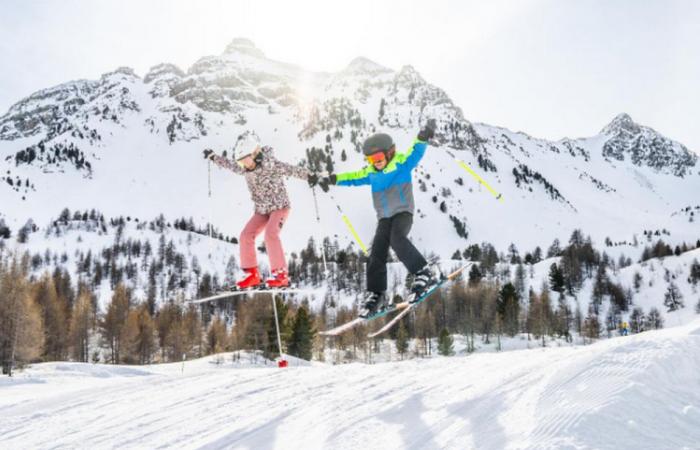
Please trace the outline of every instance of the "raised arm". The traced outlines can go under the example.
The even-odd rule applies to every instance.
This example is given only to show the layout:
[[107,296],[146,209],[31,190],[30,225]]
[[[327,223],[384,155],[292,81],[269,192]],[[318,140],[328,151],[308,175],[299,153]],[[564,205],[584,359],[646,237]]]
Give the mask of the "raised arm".
[[237,163],[227,158],[221,156],[215,155],[212,159],[212,161],[219,166],[230,170],[237,174],[244,174],[244,169],[240,167]]
[[402,165],[404,169],[410,170],[414,169],[418,164],[424,155],[428,144],[426,142],[416,139],[413,144],[411,148],[405,153],[399,153],[395,156],[397,159],[397,164]]
[[428,141],[435,136],[436,123],[434,119],[429,120],[424,128],[420,130],[417,137],[412,146],[405,154],[396,154],[398,164],[401,164],[405,169],[410,170],[414,169],[418,164],[424,155],[428,145]]
[[237,174],[243,174],[244,170],[240,166],[234,162],[228,159],[221,156],[215,154],[213,150],[209,149],[205,149],[203,152],[204,158],[208,159],[220,167],[228,169],[232,171]]

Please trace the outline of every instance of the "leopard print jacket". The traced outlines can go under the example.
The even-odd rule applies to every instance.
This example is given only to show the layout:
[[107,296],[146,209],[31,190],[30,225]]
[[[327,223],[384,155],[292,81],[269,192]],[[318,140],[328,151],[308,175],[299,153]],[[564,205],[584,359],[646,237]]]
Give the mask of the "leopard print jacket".
[[306,168],[291,165],[274,158],[272,147],[262,147],[262,159],[253,170],[247,170],[239,166],[236,162],[217,155],[211,160],[219,166],[230,170],[237,174],[243,175],[246,181],[256,213],[266,215],[276,210],[290,207],[290,203],[283,178],[291,176],[306,180],[310,173]]

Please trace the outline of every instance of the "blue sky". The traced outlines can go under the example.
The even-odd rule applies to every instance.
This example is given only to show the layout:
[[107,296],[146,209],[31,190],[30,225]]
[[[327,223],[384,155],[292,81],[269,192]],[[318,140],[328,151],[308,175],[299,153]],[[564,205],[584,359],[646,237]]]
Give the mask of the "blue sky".
[[508,127],[539,137],[554,139],[594,135],[619,112],[628,112],[637,122],[651,126],[700,154],[700,32],[700,2],[691,0],[566,0],[410,1],[398,2],[359,0],[342,3],[312,0],[278,1],[231,1],[213,0],[105,1],[67,0],[59,1],[3,0],[0,16],[0,58],[5,69],[0,72],[0,115],[13,103],[36,90],[73,79],[94,78],[119,66],[131,66],[142,76],[152,65],[170,61],[185,69],[201,56],[220,53],[232,37],[250,37],[269,57],[316,70],[338,71],[356,56],[364,56],[395,69],[411,63],[430,82],[446,90],[470,120]]

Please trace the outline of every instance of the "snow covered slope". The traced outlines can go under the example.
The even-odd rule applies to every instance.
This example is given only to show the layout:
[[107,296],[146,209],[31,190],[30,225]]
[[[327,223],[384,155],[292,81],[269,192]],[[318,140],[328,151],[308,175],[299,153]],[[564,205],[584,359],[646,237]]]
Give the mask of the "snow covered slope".
[[318,364],[281,369],[226,361],[218,366],[210,358],[179,364],[145,367],[120,367],[66,363],[41,363],[14,378],[0,378],[0,447],[17,449],[32,448],[242,448],[257,449],[362,448],[547,449],[551,448],[620,449],[696,448],[700,438],[700,320],[689,325],[603,341],[589,346],[549,348],[370,365],[353,364],[334,366]]
[[[598,243],[608,236],[615,242],[630,241],[647,229],[669,229],[673,243],[698,239],[697,225],[678,211],[699,207],[700,171],[695,153],[621,113],[596,136],[551,142],[489,125],[472,123],[441,89],[428,83],[410,65],[395,71],[359,57],[338,73],[316,73],[268,58],[247,39],[235,39],[221,55],[203,57],[185,71],[171,64],[156,65],[142,78],[126,67],[92,80],[79,80],[43,90],[17,102],[0,120],[0,213],[15,232],[30,216],[41,228],[65,206],[72,210],[96,208],[109,217],[121,215],[149,219],[162,212],[169,219],[192,216],[202,226],[210,219],[227,235],[236,236],[252,210],[243,180],[219,169],[212,169],[213,198],[208,199],[207,166],[200,155],[203,148],[229,149],[239,133],[252,128],[288,162],[307,160],[306,150],[314,148],[339,171],[359,168],[364,164],[357,148],[364,138],[376,130],[391,132],[400,150],[406,149],[427,118],[437,118],[440,132],[416,174],[417,217],[413,232],[420,247],[447,256],[471,243],[489,241],[502,251],[513,241],[521,248],[545,247],[556,237],[565,241],[574,228],[581,228]],[[284,235],[290,249],[301,249],[315,230],[311,193],[303,181],[289,180],[293,210]],[[334,188],[335,195],[367,242],[372,235],[375,219],[367,189]],[[337,235],[342,245],[352,241],[329,196],[320,195],[324,234]],[[504,195],[504,203],[497,202],[451,159],[446,148],[456,153]],[[468,237],[458,235],[458,223],[464,224]]]

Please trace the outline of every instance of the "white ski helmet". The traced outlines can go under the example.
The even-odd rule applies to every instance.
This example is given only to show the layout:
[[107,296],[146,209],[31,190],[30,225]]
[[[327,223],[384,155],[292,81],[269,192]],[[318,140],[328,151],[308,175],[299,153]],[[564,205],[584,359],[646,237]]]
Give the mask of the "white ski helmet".
[[252,131],[247,131],[238,136],[233,152],[234,160],[238,161],[255,152],[260,146],[260,140],[256,133]]

